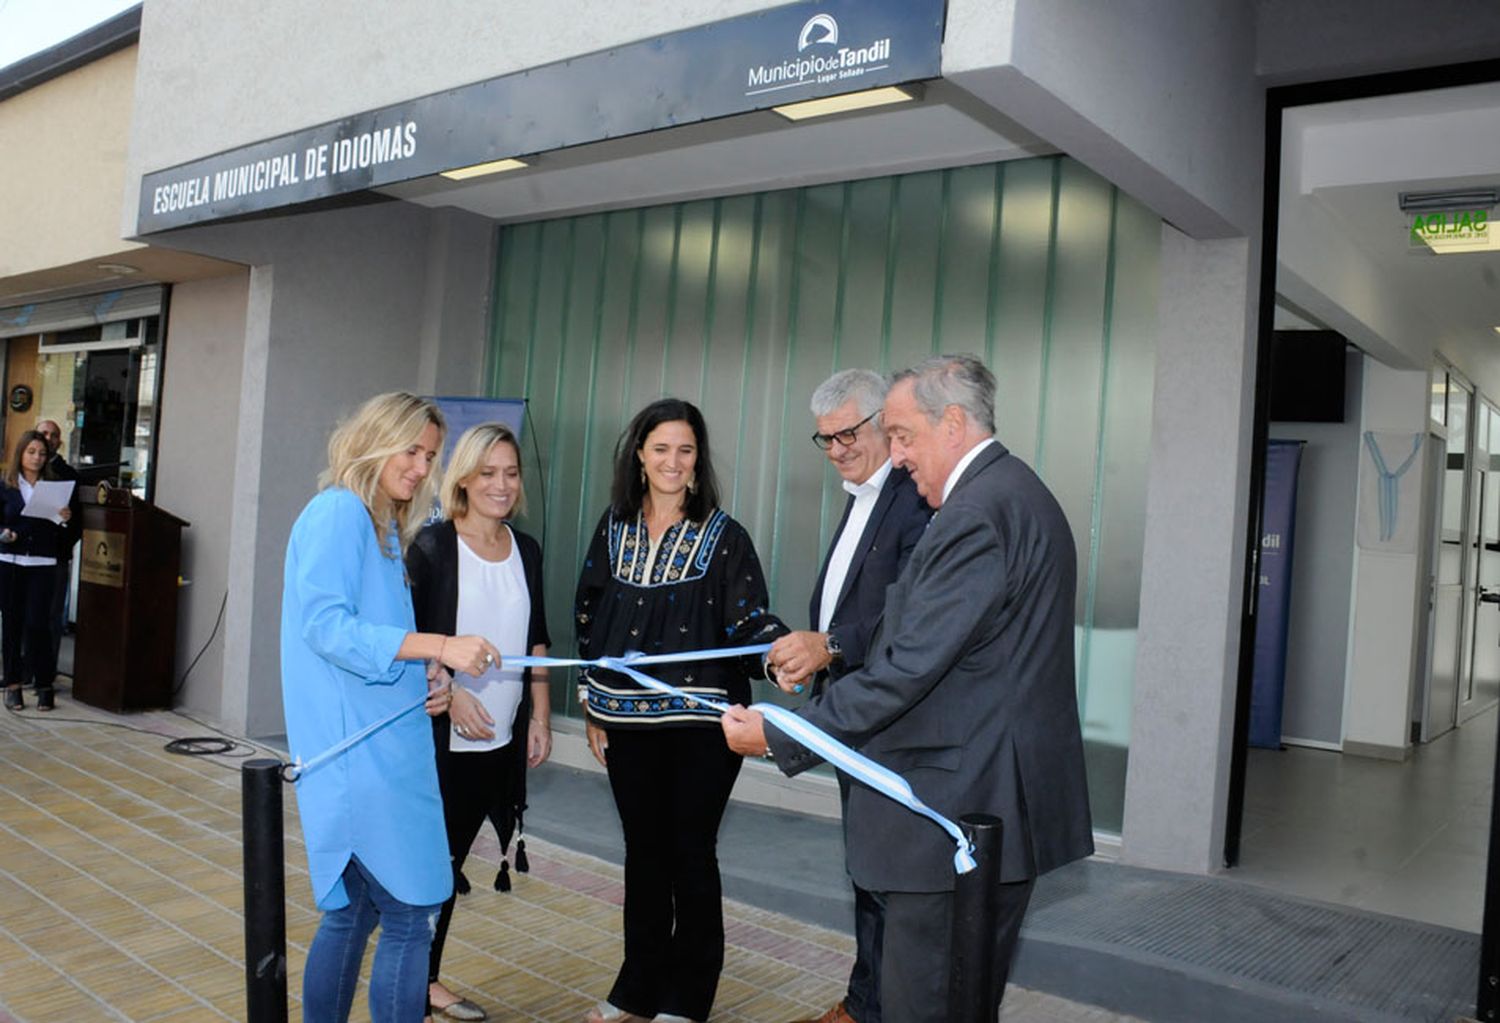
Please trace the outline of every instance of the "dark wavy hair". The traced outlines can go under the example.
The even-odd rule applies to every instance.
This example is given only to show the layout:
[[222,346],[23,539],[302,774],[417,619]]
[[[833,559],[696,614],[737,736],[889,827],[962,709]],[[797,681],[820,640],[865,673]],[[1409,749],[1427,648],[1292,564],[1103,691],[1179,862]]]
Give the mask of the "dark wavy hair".
[[611,491],[611,506],[617,518],[630,518],[641,511],[648,486],[642,479],[642,464],[638,454],[650,433],[662,423],[682,421],[687,423],[693,431],[697,446],[695,468],[696,492],[689,492],[684,502],[684,513],[692,521],[703,521],[719,504],[717,481],[711,458],[706,423],[699,409],[689,402],[673,398],[663,398],[651,403],[634,416],[617,442],[614,455],[614,473]]

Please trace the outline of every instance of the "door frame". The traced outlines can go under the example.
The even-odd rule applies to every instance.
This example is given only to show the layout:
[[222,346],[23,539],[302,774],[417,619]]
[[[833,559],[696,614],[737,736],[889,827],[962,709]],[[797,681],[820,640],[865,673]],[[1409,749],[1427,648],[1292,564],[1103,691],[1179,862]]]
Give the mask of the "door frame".
[[[1287,108],[1500,81],[1500,59],[1487,60],[1271,88],[1266,91],[1266,102],[1257,337],[1254,370],[1254,394],[1246,531],[1243,537],[1243,573],[1237,677],[1223,860],[1225,867],[1238,864],[1242,834],[1248,757],[1248,730],[1257,610],[1257,581],[1265,478],[1265,453],[1269,421],[1269,374],[1274,322],[1283,120]],[[1498,756],[1491,812],[1489,850],[1477,1009],[1479,1019],[1493,1019],[1500,1010],[1500,837],[1496,828],[1496,811],[1500,806],[1500,760]]]

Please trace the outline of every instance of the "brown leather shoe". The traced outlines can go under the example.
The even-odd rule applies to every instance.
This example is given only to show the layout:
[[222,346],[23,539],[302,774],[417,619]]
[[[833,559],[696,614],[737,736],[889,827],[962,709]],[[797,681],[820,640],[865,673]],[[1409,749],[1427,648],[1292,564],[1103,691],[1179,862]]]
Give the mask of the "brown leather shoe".
[[816,1019],[809,1019],[794,1021],[794,1023],[856,1023],[853,1017],[847,1012],[844,1002],[840,1002]]

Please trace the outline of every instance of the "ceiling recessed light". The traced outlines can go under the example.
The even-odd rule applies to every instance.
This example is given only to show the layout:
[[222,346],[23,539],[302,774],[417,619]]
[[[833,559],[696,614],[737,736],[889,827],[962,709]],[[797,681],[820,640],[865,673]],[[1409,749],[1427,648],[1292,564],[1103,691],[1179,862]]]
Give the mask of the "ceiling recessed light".
[[138,268],[128,264],[113,262],[108,262],[97,264],[97,269],[106,273],[123,276],[135,274],[139,272]]
[[1500,334],[1500,325],[1498,325],[1491,328],[1498,334]]
[[454,180],[462,180],[524,168],[529,166],[525,161],[514,158],[507,158],[441,172],[441,176]]
[[889,86],[773,107],[777,114],[794,121],[880,106],[910,101],[916,98],[916,86]]

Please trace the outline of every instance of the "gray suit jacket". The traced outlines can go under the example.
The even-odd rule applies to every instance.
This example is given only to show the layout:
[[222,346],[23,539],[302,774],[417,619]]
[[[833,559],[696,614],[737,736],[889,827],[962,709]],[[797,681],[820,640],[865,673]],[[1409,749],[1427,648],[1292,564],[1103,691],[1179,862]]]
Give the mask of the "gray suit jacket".
[[[1091,853],[1093,846],[1075,682],[1073,623],[1077,560],[1071,531],[1056,500],[1030,468],[997,443],[982,451],[966,469],[887,594],[883,614],[865,663],[797,712],[815,725],[905,777],[920,798],[952,820],[973,812],[994,814],[1003,820],[1002,880],[1021,881]],[[952,840],[938,826],[858,783],[851,790],[846,813],[846,853],[852,881],[869,891],[931,892],[953,889]],[[781,770],[792,775],[815,765],[817,758],[768,724],[767,737]]]

